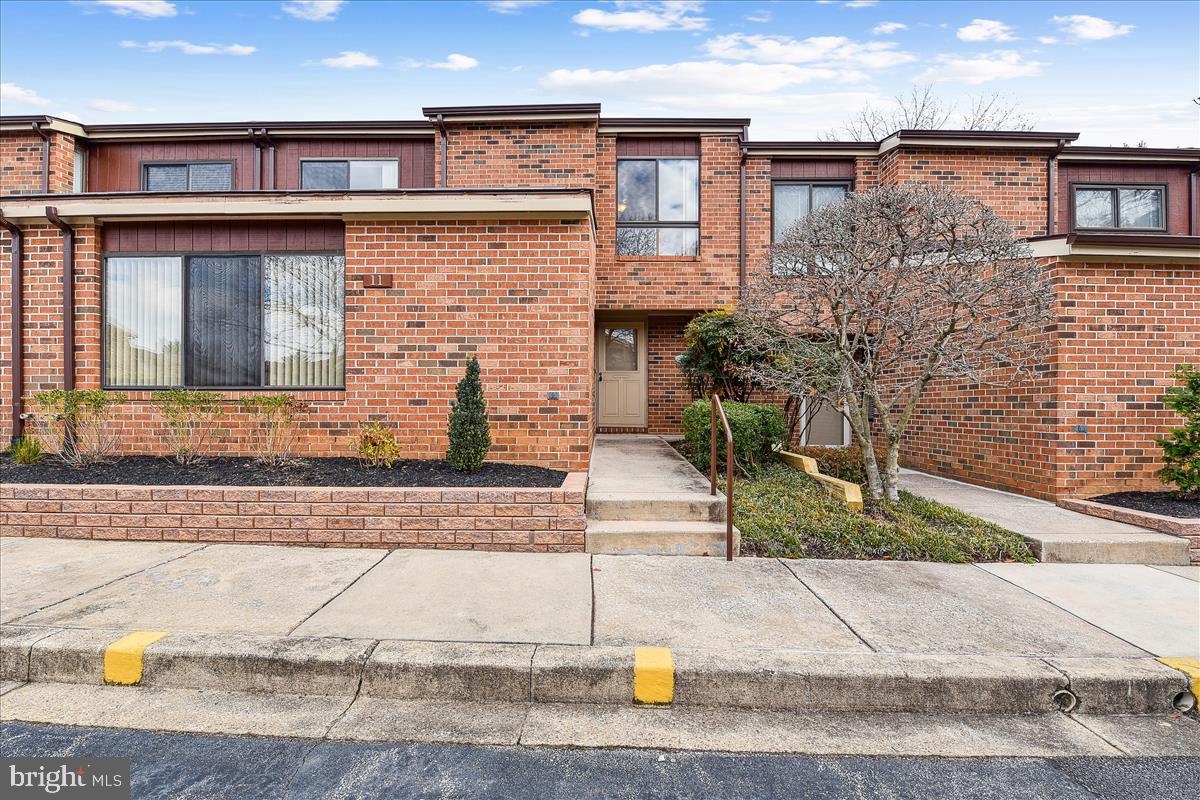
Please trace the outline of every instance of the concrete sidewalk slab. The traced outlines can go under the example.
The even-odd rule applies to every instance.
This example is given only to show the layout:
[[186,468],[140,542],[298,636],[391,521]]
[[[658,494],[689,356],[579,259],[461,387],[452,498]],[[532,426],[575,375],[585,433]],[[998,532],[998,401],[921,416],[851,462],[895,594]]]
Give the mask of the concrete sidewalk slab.
[[660,646],[708,648],[743,647],[776,647],[815,651],[864,652],[868,648],[783,566],[775,560],[741,559],[731,562],[710,558],[666,558],[651,556],[595,556],[595,645]]
[[680,493],[707,494],[710,488],[707,480],[668,443],[657,435],[601,434],[596,437],[589,469],[588,496],[620,493],[679,495]]
[[589,555],[581,554],[554,554],[469,551],[397,550],[388,555],[379,565],[295,629],[297,635],[448,641],[590,644],[592,592]]
[[1200,582],[1200,565],[1194,566],[1181,566],[1153,565],[1153,568],[1165,572],[1189,579],[1196,582]]
[[[844,621],[875,649],[886,652],[951,653],[1045,656],[1144,656],[1143,651],[972,565],[911,562],[790,560],[784,563]],[[1034,570],[1044,569],[1049,565],[1029,565]]]
[[0,622],[9,622],[110,582],[201,549],[205,545],[185,543],[102,541],[4,537],[0,542]]
[[986,564],[979,567],[1040,597],[1104,630],[1157,656],[1178,657],[1200,657],[1200,585],[1183,577],[1140,565],[1045,564]]
[[26,623],[76,627],[285,635],[385,555],[378,551],[300,548],[245,545],[215,545],[80,595],[22,620]]
[[329,732],[329,739],[374,742],[406,742],[451,743],[504,746],[518,745],[528,708],[524,703],[486,703],[415,700],[393,700],[361,696]]
[[1177,714],[1161,715],[1089,716],[1075,717],[1076,721],[1129,756],[1153,757],[1200,757],[1200,723],[1195,718]]

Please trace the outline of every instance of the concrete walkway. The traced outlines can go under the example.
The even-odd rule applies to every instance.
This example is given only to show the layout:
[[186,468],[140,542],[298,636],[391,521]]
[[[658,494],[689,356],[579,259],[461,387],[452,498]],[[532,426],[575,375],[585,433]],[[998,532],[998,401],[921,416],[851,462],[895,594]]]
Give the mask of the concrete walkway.
[[909,469],[901,469],[901,485],[903,489],[964,511],[1018,533],[1028,540],[1041,561],[1074,563],[1188,565],[1190,561],[1188,540],[1140,527],[1066,510],[1051,503],[1020,495],[977,486]]

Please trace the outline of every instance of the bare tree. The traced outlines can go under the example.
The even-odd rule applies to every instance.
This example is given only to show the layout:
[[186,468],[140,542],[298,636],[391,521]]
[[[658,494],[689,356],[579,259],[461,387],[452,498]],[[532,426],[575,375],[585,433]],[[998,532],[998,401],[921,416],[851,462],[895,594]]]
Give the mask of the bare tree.
[[956,104],[947,102],[934,93],[932,85],[913,86],[909,94],[895,96],[891,106],[881,108],[867,104],[839,128],[825,133],[823,138],[827,140],[880,141],[900,129],[933,130],[944,129],[954,120],[954,128],[965,130],[1030,130],[1034,126],[1031,116],[1019,110],[1017,104],[996,93],[972,97],[966,110],[956,113]]
[[[938,184],[882,186],[813,211],[774,246],[769,260],[752,273],[741,306],[744,341],[762,357],[747,359],[748,378],[772,390],[822,399],[844,413],[862,450],[869,489],[875,498],[898,499],[900,441],[928,384],[940,378],[1001,384],[1022,380],[1042,363],[1049,344],[1042,330],[1052,321],[1050,288],[1039,264],[1029,256],[1029,248],[995,212]],[[882,470],[877,459],[873,427],[886,451]]]

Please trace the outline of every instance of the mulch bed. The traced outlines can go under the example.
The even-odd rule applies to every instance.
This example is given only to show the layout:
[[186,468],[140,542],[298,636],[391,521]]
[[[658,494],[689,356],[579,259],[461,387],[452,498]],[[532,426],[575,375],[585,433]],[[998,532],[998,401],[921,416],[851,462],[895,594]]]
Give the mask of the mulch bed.
[[1120,492],[1089,498],[1093,502],[1178,518],[1200,518],[1200,499],[1180,499],[1172,492],[1167,491],[1157,492]]
[[71,468],[52,456],[46,456],[35,465],[18,465],[8,457],[0,458],[0,483],[179,485],[364,487],[493,487],[558,488],[566,477],[564,472],[533,466],[487,462],[478,472],[467,474],[456,472],[445,460],[400,460],[390,469],[367,469],[354,458],[306,458],[284,467],[272,468],[245,457],[212,458],[191,466],[182,466],[170,459],[153,456],[125,456],[83,469]]

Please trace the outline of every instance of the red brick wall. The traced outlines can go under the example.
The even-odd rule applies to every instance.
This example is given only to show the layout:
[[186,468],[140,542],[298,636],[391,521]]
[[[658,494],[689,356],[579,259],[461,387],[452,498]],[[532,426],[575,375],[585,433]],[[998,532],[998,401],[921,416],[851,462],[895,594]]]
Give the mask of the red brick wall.
[[[514,187],[553,186],[592,187],[596,176],[596,122],[514,122],[510,123],[447,124],[448,182],[449,187]],[[435,143],[438,161],[441,148]]]
[[[37,194],[42,192],[42,138],[31,131],[30,133],[6,133],[0,136],[0,194]],[[49,192],[72,192],[75,144],[73,136],[52,131],[50,135]]]
[[685,377],[675,358],[684,351],[683,333],[692,316],[688,315],[657,316],[652,314],[647,321],[648,398],[647,413],[648,432],[662,434],[679,434],[682,429],[682,413],[692,401]]
[[6,535],[81,539],[189,541],[236,543],[280,543],[349,548],[465,549],[537,552],[583,552],[585,522],[583,508],[586,473],[571,473],[558,489],[513,489],[295,488],[289,487],[0,485],[0,527]]

